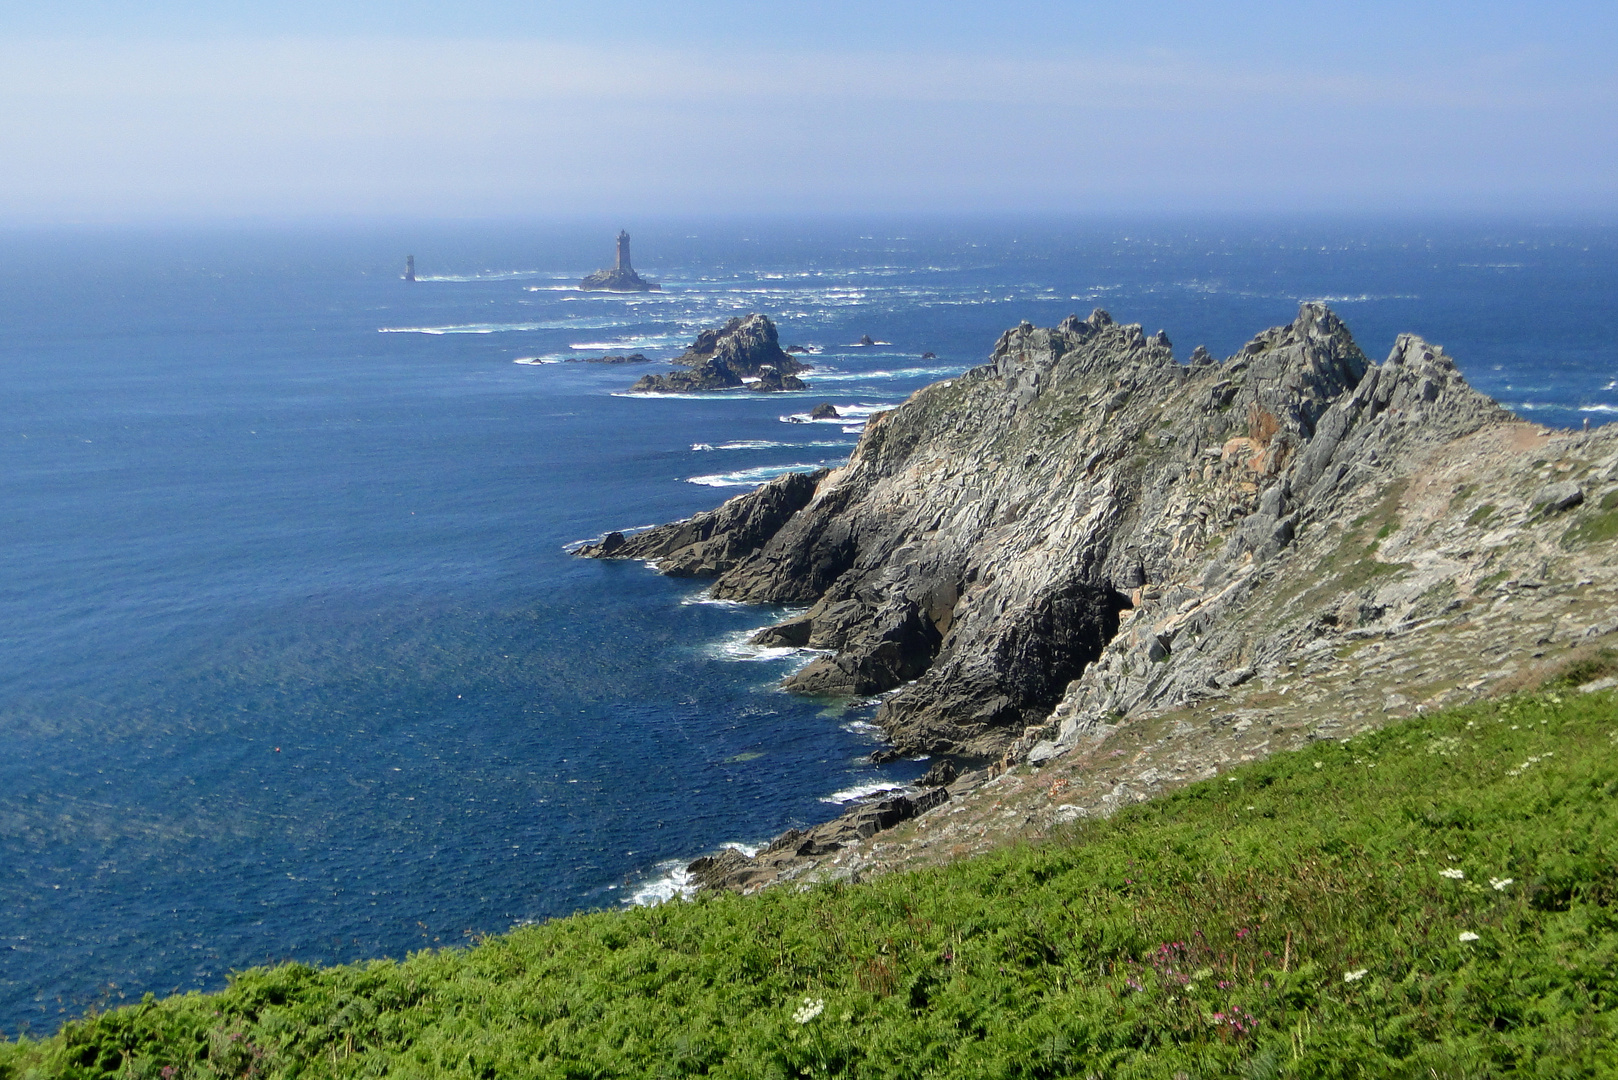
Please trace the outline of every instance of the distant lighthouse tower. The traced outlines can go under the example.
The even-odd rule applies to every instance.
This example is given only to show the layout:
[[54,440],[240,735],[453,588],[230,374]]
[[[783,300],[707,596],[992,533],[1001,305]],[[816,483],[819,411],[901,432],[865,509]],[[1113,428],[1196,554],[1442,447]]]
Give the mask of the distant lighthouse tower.
[[616,292],[644,292],[662,290],[659,284],[645,281],[636,274],[631,264],[630,237],[626,230],[621,230],[617,237],[615,263],[611,269],[601,270],[589,275],[581,281],[580,288],[584,290],[600,290]]
[[410,282],[416,282],[414,256],[412,255],[407,255],[405,271],[403,275],[403,280]]

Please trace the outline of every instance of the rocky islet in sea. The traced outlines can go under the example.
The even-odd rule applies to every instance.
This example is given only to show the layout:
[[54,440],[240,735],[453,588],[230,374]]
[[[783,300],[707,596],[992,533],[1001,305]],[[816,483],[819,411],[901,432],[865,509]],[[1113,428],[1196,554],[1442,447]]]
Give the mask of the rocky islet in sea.
[[690,392],[746,388],[760,392],[806,389],[806,384],[796,376],[810,368],[781,348],[777,328],[767,316],[757,313],[731,319],[724,327],[702,330],[691,346],[671,363],[690,369],[661,375],[645,375],[630,388],[630,392]]
[[1468,385],[1442,348],[1402,334],[1383,364],[1371,363],[1333,312],[1311,302],[1291,324],[1265,331],[1223,362],[1198,347],[1182,365],[1165,337],[1096,313],[1045,330],[1025,323],[1003,334],[987,364],[919,391],[898,408],[872,416],[847,466],[780,478],[694,518],[582,549],[581,555],[650,559],[668,574],[713,577],[716,598],[810,605],[807,614],[761,632],[759,642],[828,650],[786,680],[787,690],[821,695],[885,695],[877,717],[895,755],[956,758],[969,770],[927,800],[956,802],[932,814],[896,805],[870,818],[870,807],[769,848],[753,860],[700,867],[705,884],[742,888],[871,868],[870,822],[913,835],[919,859],[929,821],[962,822],[978,789],[1006,801],[1004,770],[1041,765],[1053,776],[1048,800],[1030,788],[1026,827],[1110,809],[1215,771],[1221,763],[1372,727],[1420,709],[1458,703],[1528,668],[1549,650],[1603,646],[1618,636],[1618,428],[1559,433],[1520,420]]

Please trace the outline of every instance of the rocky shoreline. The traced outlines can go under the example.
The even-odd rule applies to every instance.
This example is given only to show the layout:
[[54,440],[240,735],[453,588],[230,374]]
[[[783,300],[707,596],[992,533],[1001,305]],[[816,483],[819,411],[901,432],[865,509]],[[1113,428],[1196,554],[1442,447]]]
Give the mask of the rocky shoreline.
[[811,605],[806,615],[760,633],[760,642],[829,650],[785,681],[788,691],[826,695],[886,694],[877,716],[893,755],[931,754],[968,770],[927,813],[854,813],[698,875],[710,887],[754,889],[774,881],[825,879],[967,853],[981,844],[1041,831],[1216,772],[1223,764],[1324,737],[1336,738],[1491,691],[1543,663],[1611,643],[1618,628],[1618,429],[1558,433],[1519,420],[1470,387],[1441,348],[1403,334],[1383,364],[1372,363],[1325,305],[1305,304],[1292,324],[1265,331],[1223,362],[1199,348],[1177,363],[1166,336],[1115,322],[1103,311],[1044,330],[1025,323],[1001,336],[988,363],[871,418],[849,463],[838,470],[779,478],[704,515],[582,549],[582,555],[653,560],[665,573],[713,577],[715,597]]

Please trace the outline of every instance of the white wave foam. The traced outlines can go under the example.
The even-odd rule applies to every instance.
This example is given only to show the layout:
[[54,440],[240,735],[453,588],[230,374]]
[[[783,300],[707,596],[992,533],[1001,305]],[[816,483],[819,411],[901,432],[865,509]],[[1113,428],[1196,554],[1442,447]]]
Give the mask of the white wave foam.
[[621,391],[612,391],[610,396],[623,398],[644,399],[659,399],[715,401],[726,400],[734,401],[755,400],[757,395],[742,388],[736,388],[728,390],[668,392],[650,391],[641,392]]
[[844,805],[886,793],[899,794],[906,790],[903,785],[897,785],[890,782],[879,782],[858,785],[835,792],[827,796],[820,798],[819,802],[836,805]]
[[839,404],[834,406],[839,414],[836,418],[812,419],[808,413],[797,413],[778,417],[781,422],[799,424],[810,423],[833,424],[843,425],[852,420],[862,423],[875,413],[895,408],[894,404]]
[[784,474],[796,472],[811,472],[824,466],[818,464],[796,463],[790,465],[764,466],[728,473],[712,474],[687,478],[685,482],[715,487],[746,486],[758,486]]
[[783,661],[797,661],[799,666],[806,664],[818,656],[830,654],[828,650],[793,647],[777,647],[754,645],[750,639],[772,623],[727,633],[705,647],[703,651],[713,658],[726,661],[747,663]]
[[854,720],[840,726],[842,730],[849,733],[867,737],[881,737],[883,733],[879,726],[869,721],[863,720]]
[[690,899],[695,893],[697,888],[686,868],[690,860],[669,860],[656,864],[658,875],[644,882],[622,901],[627,906],[650,906],[676,899]]
[[[415,280],[419,282],[463,283],[485,281],[497,281],[530,278],[543,275],[541,271],[531,270],[514,270],[510,271],[487,271],[478,273],[457,275],[453,274],[419,275]],[[530,287],[528,291],[538,291],[539,287]],[[559,286],[563,288],[576,288],[576,286]]]
[[[521,321],[519,322],[451,324],[435,326],[379,327],[379,333],[415,333],[431,335],[466,334],[489,334],[511,332],[525,332],[539,330],[605,330],[627,325],[624,321],[592,323],[578,320]],[[575,349],[598,347],[592,346],[569,345]]]
[[963,365],[942,367],[915,367],[892,369],[881,369],[864,372],[853,372],[838,370],[816,372],[812,377],[815,383],[868,381],[894,379],[925,378],[960,374],[963,369]]
[[523,365],[542,365],[559,364],[564,362],[564,358],[558,357],[527,357],[514,359],[512,363]]
[[1576,411],[1594,413],[1618,413],[1618,405],[1614,405],[1605,403],[1600,403],[1592,405],[1580,406]]
[[752,605],[738,601],[713,597],[709,589],[705,588],[700,591],[680,600],[681,605],[707,605],[731,608],[751,607]]
[[563,551],[571,553],[584,546],[601,542],[609,532],[616,531],[627,537],[656,528],[656,524],[648,524],[615,530],[611,530],[590,538],[573,541],[563,545]]

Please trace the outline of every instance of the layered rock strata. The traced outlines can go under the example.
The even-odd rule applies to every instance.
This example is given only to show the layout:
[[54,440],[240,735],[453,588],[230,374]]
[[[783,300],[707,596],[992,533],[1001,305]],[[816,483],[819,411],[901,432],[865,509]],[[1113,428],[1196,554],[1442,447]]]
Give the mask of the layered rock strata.
[[[817,694],[886,694],[877,716],[895,751],[1039,766],[1072,786],[1064,811],[1030,809],[1023,824],[1100,812],[1247,757],[1314,737],[1339,737],[1419,708],[1452,704],[1566,651],[1603,645],[1618,632],[1618,429],[1558,434],[1518,420],[1466,384],[1442,348],[1402,335],[1383,364],[1369,363],[1345,327],[1324,305],[1305,304],[1292,324],[1267,331],[1221,363],[1199,348],[1181,365],[1164,337],[1114,323],[1103,311],[1044,330],[1024,324],[1002,336],[989,363],[873,418],[844,468],[739,497],[712,514],[634,536],[634,554],[679,572],[700,564],[718,597],[811,605],[804,616],[763,632],[762,641],[831,650],[788,679],[788,688]],[[859,861],[849,852],[797,859],[788,877],[819,867]],[[974,805],[956,781],[952,819]],[[922,837],[932,816],[896,829]]]
[[767,316],[756,314],[733,318],[724,327],[703,330],[689,349],[671,362],[691,369],[684,372],[644,376],[630,388],[632,392],[682,392],[734,389],[746,386],[761,392],[805,389],[806,385],[796,376],[810,367],[791,356],[780,347],[777,328]]

